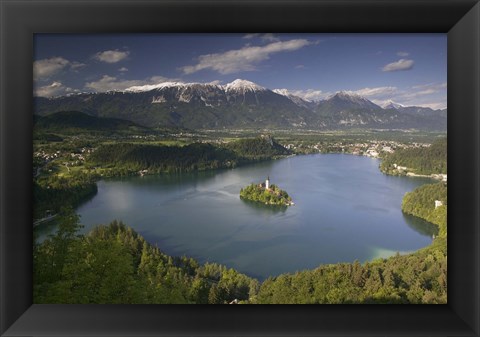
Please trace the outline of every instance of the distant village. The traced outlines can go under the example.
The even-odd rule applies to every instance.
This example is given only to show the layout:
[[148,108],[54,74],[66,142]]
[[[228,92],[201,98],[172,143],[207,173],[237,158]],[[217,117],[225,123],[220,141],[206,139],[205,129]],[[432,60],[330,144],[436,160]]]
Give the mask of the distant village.
[[[431,144],[415,142],[406,144],[398,141],[376,141],[376,140],[352,143],[347,141],[326,141],[311,143],[299,140],[291,143],[281,144],[286,148],[297,154],[320,153],[341,153],[365,156],[373,158],[382,158],[385,154],[394,152],[398,149],[417,147],[427,147]],[[83,147],[78,147],[80,148],[67,151],[56,150],[48,150],[40,148],[33,153],[36,164],[33,173],[34,178],[39,174],[39,167],[45,168],[46,165],[53,161],[67,168],[83,165],[87,156],[95,150],[95,148]],[[198,134],[191,134],[183,132],[173,135],[175,139],[188,139],[194,135],[200,143],[209,143],[222,144],[228,142],[224,139],[211,139],[213,138],[198,140]],[[152,136],[147,136],[131,135],[127,137],[137,141],[151,140]],[[434,178],[446,181],[446,175]],[[397,170],[408,170],[399,166]],[[406,174],[411,175],[412,173],[405,172]],[[141,176],[146,172],[141,172]]]
[[307,145],[302,143],[294,144],[293,143],[285,145],[286,148],[296,152],[327,153],[343,153],[366,156],[374,158],[381,158],[383,154],[395,152],[398,149],[413,148],[424,147],[428,147],[432,144],[422,143],[418,143],[416,142],[407,144],[396,141],[378,141],[374,140],[372,141],[351,143],[347,141],[341,141],[324,143],[326,142]]

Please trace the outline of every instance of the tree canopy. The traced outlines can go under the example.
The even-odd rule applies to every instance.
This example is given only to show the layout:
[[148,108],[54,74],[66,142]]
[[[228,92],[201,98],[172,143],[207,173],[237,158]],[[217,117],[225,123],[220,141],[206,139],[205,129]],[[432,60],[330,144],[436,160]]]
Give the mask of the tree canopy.
[[59,231],[40,244],[34,245],[34,303],[121,303],[125,304],[150,303],[227,303],[235,299],[245,301],[258,290],[258,281],[236,271],[214,263],[200,264],[192,258],[184,257],[172,257],[165,254],[158,248],[148,243],[131,228],[118,221],[114,221],[107,225],[100,225],[86,235],[80,235],[76,232],[80,227],[78,217],[70,210],[64,210],[59,219]]
[[252,184],[240,190],[240,198],[247,200],[264,203],[270,205],[276,205],[287,206],[292,204],[292,200],[286,191],[282,190],[273,183],[268,190],[260,184]]

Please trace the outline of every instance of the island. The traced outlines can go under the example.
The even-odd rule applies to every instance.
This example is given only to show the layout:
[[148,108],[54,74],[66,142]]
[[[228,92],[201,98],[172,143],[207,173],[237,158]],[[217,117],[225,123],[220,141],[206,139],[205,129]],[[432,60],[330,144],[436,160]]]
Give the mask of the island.
[[286,191],[282,190],[274,184],[270,184],[269,176],[264,183],[252,184],[240,190],[240,198],[246,200],[254,201],[263,203],[267,205],[273,205],[288,206],[295,205],[291,198]]

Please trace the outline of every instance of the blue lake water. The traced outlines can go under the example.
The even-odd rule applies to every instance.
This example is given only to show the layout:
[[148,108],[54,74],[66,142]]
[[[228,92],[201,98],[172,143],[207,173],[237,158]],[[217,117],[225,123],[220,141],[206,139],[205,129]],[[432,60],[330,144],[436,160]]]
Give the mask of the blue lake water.
[[[105,224],[115,219],[123,221],[167,254],[192,256],[202,262],[217,262],[261,279],[287,272],[314,268],[321,264],[370,260],[395,254],[413,251],[430,244],[436,227],[417,218],[406,216],[401,212],[402,196],[420,185],[432,181],[427,179],[386,176],[379,171],[379,160],[359,156],[335,154],[318,154],[292,157],[227,170],[188,174],[135,177],[99,181],[97,195],[77,209],[86,232],[97,224]],[[239,190],[250,183],[263,181],[268,175],[274,184],[289,192],[296,205],[282,208],[242,201],[239,197]]]

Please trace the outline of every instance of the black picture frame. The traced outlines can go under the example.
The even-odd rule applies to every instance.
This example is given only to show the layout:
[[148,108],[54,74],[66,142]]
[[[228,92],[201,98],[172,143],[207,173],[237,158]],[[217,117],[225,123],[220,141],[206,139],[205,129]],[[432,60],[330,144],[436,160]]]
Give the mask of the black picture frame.
[[[479,201],[480,143],[479,104],[480,88],[480,5],[477,0],[365,0],[203,1],[183,0],[179,1],[131,0],[36,1],[0,0],[1,48],[0,91],[0,243],[0,335],[5,336],[207,336],[276,336],[352,336],[356,335],[415,336],[480,336],[479,248]],[[363,305],[272,306],[86,305],[32,305],[32,89],[33,33],[64,33],[209,32],[319,32],[448,33],[448,160],[449,172],[448,305],[367,306]]]

